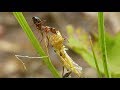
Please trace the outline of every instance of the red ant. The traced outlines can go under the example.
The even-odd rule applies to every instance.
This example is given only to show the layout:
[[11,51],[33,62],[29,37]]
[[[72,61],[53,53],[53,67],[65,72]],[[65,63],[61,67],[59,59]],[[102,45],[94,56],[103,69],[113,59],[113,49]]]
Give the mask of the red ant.
[[[39,17],[36,16],[32,17],[33,22],[36,26],[36,27],[38,30],[38,32],[39,30],[42,36],[42,39],[39,41],[42,42],[43,38],[43,34],[45,31],[47,35],[48,31],[49,32],[54,33],[52,34],[57,34],[56,29],[52,27],[46,26],[44,26],[45,20],[41,20]],[[49,45],[49,40],[48,36],[46,35],[46,37],[48,40],[48,47]],[[68,39],[67,41],[69,42]],[[66,39],[66,38],[65,37],[65,39]]]
[[[41,20],[39,17],[35,16],[33,17],[32,18],[33,22],[36,26],[37,28],[40,32],[42,36],[42,38],[40,42],[43,40],[43,34],[45,31],[46,35],[48,32],[53,32],[51,33],[56,34],[56,29],[52,27],[46,26],[44,26],[45,20]],[[48,46],[49,44],[49,39],[47,35],[46,36],[48,40]]]
[[45,20],[42,20],[38,17],[35,16],[31,19],[33,19],[33,23],[36,25],[37,29],[41,31],[45,31],[46,33],[51,32],[55,34],[56,34],[56,32],[55,28],[47,26],[43,26],[43,25],[45,22]]

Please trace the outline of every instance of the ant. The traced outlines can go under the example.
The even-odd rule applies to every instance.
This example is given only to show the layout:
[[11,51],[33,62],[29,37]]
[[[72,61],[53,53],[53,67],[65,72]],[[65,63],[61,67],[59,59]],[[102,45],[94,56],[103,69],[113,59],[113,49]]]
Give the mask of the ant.
[[[47,26],[44,26],[44,24],[46,20],[41,20],[39,17],[36,16],[32,17],[33,22],[36,26],[36,27],[38,30],[38,32],[39,30],[42,36],[42,39],[39,41],[42,42],[43,38],[43,33],[46,32],[46,34],[49,32],[54,33],[52,34],[57,34],[57,30],[55,28]],[[49,39],[47,35],[46,35],[46,36],[49,42]],[[64,40],[66,39],[65,37]],[[67,41],[69,42],[68,39]]]
[[46,33],[50,31],[53,33],[56,34],[56,32],[55,28],[47,26],[43,26],[43,25],[45,22],[45,20],[41,20],[39,17],[35,16],[33,18],[32,16],[33,23],[36,25],[37,29],[42,31],[43,29]]
[[42,36],[42,39],[39,41],[42,42],[43,38],[43,33],[45,32],[46,33],[46,37],[48,41],[48,43],[47,48],[49,45],[49,37],[47,35],[48,32],[50,32],[54,34],[58,34],[56,33],[56,29],[52,27],[46,26],[44,26],[45,20],[41,20],[39,17],[36,16],[32,17],[33,22],[36,26],[36,27],[38,30],[38,32],[39,30]]

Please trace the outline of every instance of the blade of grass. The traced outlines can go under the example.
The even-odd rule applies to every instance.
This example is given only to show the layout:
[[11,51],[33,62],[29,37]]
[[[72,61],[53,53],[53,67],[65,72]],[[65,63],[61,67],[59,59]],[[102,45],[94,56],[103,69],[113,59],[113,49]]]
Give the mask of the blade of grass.
[[105,37],[104,24],[104,19],[103,12],[98,12],[98,29],[99,37],[99,41],[102,52],[102,57],[104,70],[105,76],[109,78],[111,77],[109,72],[107,60],[107,55],[106,46]]
[[[21,26],[23,30],[26,34],[31,42],[35,49],[41,57],[43,56],[47,56],[46,55],[38,41],[34,35],[26,20],[23,15],[22,12],[13,12],[13,14]],[[55,68],[51,62],[50,58],[49,57],[47,58],[43,58],[43,60],[53,75],[54,77],[59,78],[61,77],[58,72]]]
[[97,60],[95,54],[93,47],[92,40],[91,41],[91,36],[89,36],[90,43],[93,55],[96,67],[99,79],[100,78],[102,78],[102,75],[99,68]]

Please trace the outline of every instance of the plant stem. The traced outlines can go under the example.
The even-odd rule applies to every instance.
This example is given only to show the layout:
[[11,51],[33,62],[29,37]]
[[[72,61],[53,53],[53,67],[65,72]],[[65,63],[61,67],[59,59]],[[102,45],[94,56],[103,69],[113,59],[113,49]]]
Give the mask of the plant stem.
[[102,78],[102,75],[99,68],[95,54],[93,47],[92,40],[91,41],[91,36],[89,36],[90,43],[93,55],[96,67],[98,73],[98,77],[101,78]]
[[[42,57],[46,56],[45,52],[44,51],[40,45],[39,42],[34,35],[26,20],[23,15],[22,12],[13,12],[13,14],[21,26],[23,30],[26,34],[31,42],[35,49],[41,57],[44,56]],[[54,77],[59,78],[61,77],[58,72],[55,68],[51,62],[50,58],[48,57],[49,58],[45,57],[47,58],[43,58],[43,60],[53,75]]]
[[107,60],[107,56],[106,45],[105,37],[104,24],[104,19],[103,12],[98,12],[98,27],[99,37],[99,41],[102,52],[102,58],[103,62],[104,72],[106,77],[109,78],[111,77],[109,72]]

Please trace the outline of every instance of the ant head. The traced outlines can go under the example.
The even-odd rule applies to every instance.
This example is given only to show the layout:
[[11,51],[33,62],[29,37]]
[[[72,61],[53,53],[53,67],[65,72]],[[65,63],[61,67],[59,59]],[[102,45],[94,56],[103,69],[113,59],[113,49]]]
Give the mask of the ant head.
[[41,19],[39,17],[35,16],[33,17],[32,18],[32,19],[34,23],[34,24],[41,23]]

